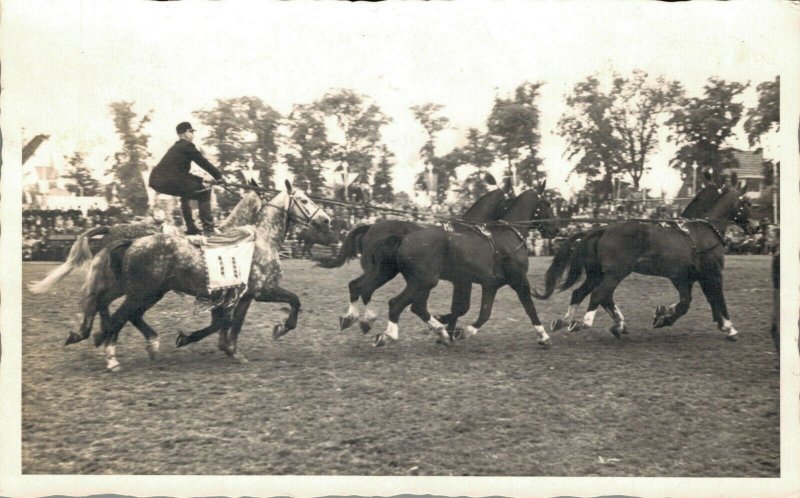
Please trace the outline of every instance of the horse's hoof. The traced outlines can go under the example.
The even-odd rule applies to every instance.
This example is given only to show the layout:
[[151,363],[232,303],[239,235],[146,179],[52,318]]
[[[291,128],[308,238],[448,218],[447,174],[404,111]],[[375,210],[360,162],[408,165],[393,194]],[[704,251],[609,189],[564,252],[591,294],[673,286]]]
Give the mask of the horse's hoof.
[[556,319],[551,322],[551,331],[556,331],[561,329],[564,328],[565,324],[564,320],[560,318]]
[[107,365],[107,371],[115,373],[121,372],[122,368],[120,364],[117,360],[111,360]]
[[76,343],[80,342],[85,339],[85,338],[76,333],[72,332],[69,332],[68,336],[65,342],[65,346]]
[[237,363],[242,364],[246,364],[250,362],[242,355],[243,354],[238,353],[233,353],[231,356]]
[[670,313],[667,307],[663,305],[658,305],[660,306],[657,306],[654,312],[654,318],[660,317],[662,316],[666,316]]
[[579,321],[572,321],[569,325],[567,330],[571,332],[581,330],[583,327],[583,323]]
[[551,345],[551,341],[549,338],[544,340],[539,340],[538,343],[543,349],[550,349],[552,344]]
[[467,335],[465,330],[461,327],[457,327],[452,333],[451,340],[454,341],[460,341],[466,339]]
[[274,327],[273,332],[273,339],[277,339],[282,336],[289,332],[289,330],[282,324],[278,324]]
[[445,329],[437,330],[437,339],[436,344],[442,344],[446,346],[450,346],[453,342],[453,341],[448,333]]
[[373,346],[376,347],[381,347],[386,345],[386,338],[385,334],[377,334],[374,339]]
[[627,330],[625,325],[623,325],[615,324],[610,327],[610,331],[617,339],[621,339],[621,334],[627,334]]
[[667,317],[663,315],[658,315],[654,317],[653,324],[653,328],[661,328],[665,326],[666,324],[666,319]]
[[188,336],[181,332],[178,332],[175,343],[178,348],[182,347],[188,344],[189,344],[188,337]]
[[342,315],[344,316],[340,316],[339,320],[340,324],[340,331],[349,328],[355,321],[355,317],[353,317],[346,315]]
[[359,323],[362,333],[365,334],[369,333],[372,327],[372,321],[362,320]]
[[738,341],[738,334],[734,334],[736,335],[726,335],[725,339],[731,342],[735,342]]

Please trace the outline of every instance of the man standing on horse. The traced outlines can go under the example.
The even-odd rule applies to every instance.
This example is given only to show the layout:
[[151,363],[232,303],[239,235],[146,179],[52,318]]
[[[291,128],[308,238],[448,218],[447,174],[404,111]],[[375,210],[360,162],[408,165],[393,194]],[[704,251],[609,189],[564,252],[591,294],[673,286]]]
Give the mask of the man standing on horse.
[[176,126],[177,133],[180,138],[167,152],[151,173],[149,180],[149,186],[159,193],[180,197],[181,210],[186,226],[187,236],[202,233],[194,223],[190,201],[198,200],[199,213],[203,234],[208,235],[215,233],[214,222],[211,207],[211,187],[204,184],[201,177],[190,173],[190,164],[194,162],[214,177],[215,180],[222,181],[222,173],[205,158],[193,143],[194,130],[189,122],[182,122]]

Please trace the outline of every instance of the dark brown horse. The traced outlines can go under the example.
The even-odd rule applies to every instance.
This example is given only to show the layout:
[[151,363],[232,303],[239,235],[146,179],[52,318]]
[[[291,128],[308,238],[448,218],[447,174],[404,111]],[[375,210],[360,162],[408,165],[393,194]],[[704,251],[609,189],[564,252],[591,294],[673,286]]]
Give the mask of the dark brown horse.
[[[353,229],[345,238],[336,258],[320,262],[320,266],[327,268],[340,267],[347,261],[360,255],[360,263],[363,270],[362,275],[349,282],[349,307],[347,313],[340,317],[340,329],[344,330],[353,324],[359,317],[358,300],[362,301],[365,309],[360,321],[360,326],[363,333],[368,333],[378,315],[369,308],[373,293],[395,277],[399,272],[397,261],[397,249],[404,236],[433,226],[401,220],[386,220],[368,225],[361,225]],[[468,223],[480,223],[499,220],[508,207],[509,195],[513,196],[511,185],[507,181],[505,189],[497,188],[482,196],[463,214],[463,220]],[[487,177],[491,185],[494,179]],[[454,303],[457,297],[455,293],[453,297]]]
[[343,236],[341,232],[345,227],[336,224],[337,220],[333,220],[330,227],[319,229],[312,226],[303,227],[297,234],[296,238],[301,250],[300,253],[301,258],[307,257],[313,259],[312,249],[315,245],[334,246],[342,240]]
[[538,223],[529,221],[552,218],[552,206],[543,196],[544,184],[539,188],[523,192],[512,201],[499,221],[480,227],[465,225],[449,231],[441,227],[428,228],[410,233],[400,239],[397,251],[397,267],[406,281],[405,289],[389,301],[389,321],[385,332],[375,336],[375,346],[383,346],[387,338],[398,340],[398,323],[400,315],[409,304],[414,313],[434,330],[440,342],[447,344],[453,339],[447,331],[447,326],[429,313],[427,303],[431,291],[442,278],[454,284],[453,309],[448,319],[454,321],[469,310],[471,285],[476,282],[482,289],[481,309],[477,321],[468,327],[465,333],[455,333],[456,338],[475,334],[490,317],[497,289],[509,284],[515,291],[538,335],[538,341],[543,346],[549,346],[549,337],[540,322],[531,298],[531,290],[527,275],[529,266],[526,231],[535,225],[546,238],[554,236],[558,229],[550,222]]
[[[108,368],[114,370],[120,368],[114,351],[119,330],[129,321],[136,322],[169,291],[209,298],[206,277],[206,269],[202,250],[184,237],[155,235],[121,243],[103,250],[94,258],[84,289],[84,305],[96,309],[108,309],[108,305],[117,297],[124,296],[123,302],[109,320],[101,313],[102,332],[95,337],[95,345],[105,344]],[[187,335],[179,334],[176,342],[179,347],[194,342],[219,331],[227,353],[244,362],[236,350],[237,339],[251,301],[288,303],[291,309],[287,321],[274,327],[273,336],[277,338],[296,328],[300,302],[295,294],[279,286],[282,270],[279,259],[279,248],[291,223],[311,223],[327,225],[331,219],[301,191],[295,191],[287,181],[287,189],[269,201],[254,193],[245,195],[230,216],[243,225],[252,225],[255,235],[255,246],[246,291],[235,303],[234,308],[216,307],[212,312],[212,325]],[[158,335],[147,326],[143,331],[148,341]]]
[[[628,221],[596,228],[585,233],[572,236],[560,247],[546,273],[544,294],[536,297],[546,298],[551,295],[559,278],[569,268],[562,290],[570,289],[585,273],[586,279],[572,294],[569,307],[564,317],[553,321],[552,329],[557,330],[566,326],[570,331],[592,326],[597,306],[602,306],[615,321],[610,330],[615,337],[627,332],[623,316],[612,297],[618,284],[632,272],[668,278],[679,292],[680,300],[673,305],[657,307],[653,324],[654,329],[671,325],[689,310],[693,284],[698,281],[711,306],[713,317],[720,329],[726,332],[728,340],[736,340],[737,331],[731,324],[723,293],[724,242],[723,237],[727,224],[732,221],[743,226],[748,223],[750,204],[734,187],[719,188],[712,184],[705,188],[687,208],[682,215],[692,218],[665,223]],[[582,321],[575,320],[575,314],[581,302],[591,293],[588,310]]]

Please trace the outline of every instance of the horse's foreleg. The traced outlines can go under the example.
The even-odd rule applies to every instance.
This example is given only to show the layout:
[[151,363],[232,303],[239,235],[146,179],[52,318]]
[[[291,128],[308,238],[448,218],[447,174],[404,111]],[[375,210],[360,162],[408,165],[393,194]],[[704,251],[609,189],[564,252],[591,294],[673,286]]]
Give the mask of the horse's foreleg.
[[255,300],[261,302],[271,302],[288,303],[290,306],[290,313],[286,320],[283,324],[277,324],[273,330],[273,338],[277,339],[296,328],[301,303],[297,295],[289,291],[278,286],[274,287],[256,294]]
[[145,338],[146,342],[146,350],[149,356],[150,360],[155,360],[160,347],[160,342],[159,337],[156,331],[146,323],[141,315],[135,316],[130,319],[131,324],[135,326],[142,334]]
[[96,304],[92,302],[84,311],[84,316],[78,333],[73,332],[69,332],[64,346],[82,341],[89,338],[95,317],[97,313]]
[[226,310],[219,308],[212,310],[212,323],[206,327],[187,334],[179,332],[176,338],[176,347],[181,347],[198,341],[216,332],[224,327],[227,327],[229,322]]
[[473,324],[467,327],[466,332],[467,336],[471,336],[476,335],[481,327],[490,319],[493,308],[493,305],[498,287],[482,285],[481,290],[481,305],[478,318]]
[[512,286],[516,293],[520,302],[523,306],[538,336],[538,344],[546,348],[550,348],[551,342],[549,337],[540,321],[531,297],[531,293],[530,284],[526,278],[521,281],[514,284]]
[[716,275],[702,278],[700,281],[701,287],[712,309],[712,314],[716,322],[719,329],[726,333],[726,340],[735,341],[738,339],[738,332],[733,326],[729,318],[728,312],[724,296],[722,276],[721,273]]
[[628,332],[625,322],[625,318],[620,309],[614,302],[613,297],[602,305],[614,322],[614,324],[609,329],[615,337],[620,338],[622,334],[627,334]]

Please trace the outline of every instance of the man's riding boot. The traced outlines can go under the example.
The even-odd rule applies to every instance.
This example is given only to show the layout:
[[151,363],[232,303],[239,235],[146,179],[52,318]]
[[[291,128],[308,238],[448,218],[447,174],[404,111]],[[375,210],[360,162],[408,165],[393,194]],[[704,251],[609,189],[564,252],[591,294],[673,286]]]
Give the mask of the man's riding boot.
[[199,208],[199,215],[203,230],[203,234],[207,236],[215,234],[217,232],[214,226],[214,222],[211,205],[210,192],[209,190],[206,195],[201,196],[198,200]]
[[182,197],[180,200],[181,210],[186,226],[186,235],[197,235],[202,233],[198,227],[194,223],[192,210],[189,198]]

